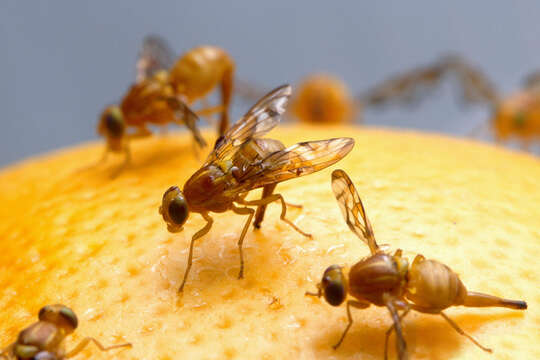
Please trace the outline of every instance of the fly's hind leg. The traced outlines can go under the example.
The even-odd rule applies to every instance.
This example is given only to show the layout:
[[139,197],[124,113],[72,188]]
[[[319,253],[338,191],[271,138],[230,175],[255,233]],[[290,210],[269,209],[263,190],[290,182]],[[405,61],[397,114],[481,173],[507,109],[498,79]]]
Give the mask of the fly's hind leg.
[[255,210],[245,207],[237,207],[232,204],[232,209],[236,214],[243,215],[248,215],[248,218],[242,230],[242,232],[238,241],[238,245],[240,258],[240,268],[238,276],[238,279],[242,279],[244,271],[243,244],[244,239],[252,219],[255,213]]
[[244,205],[251,206],[255,206],[266,205],[272,202],[277,201],[281,201],[282,207],[282,211],[280,217],[280,219],[288,224],[298,232],[306,237],[312,237],[312,235],[303,231],[294,224],[293,222],[286,218],[286,214],[287,206],[282,195],[280,194],[273,194],[259,200],[245,201],[247,200],[239,200],[238,202]]
[[207,224],[192,237],[190,244],[187,267],[184,274],[183,280],[178,292],[183,292],[183,289],[192,265],[193,250],[194,242],[201,237],[208,233],[211,228],[213,223],[213,219],[206,213],[201,213],[202,217],[207,221]]
[[220,136],[225,134],[229,127],[229,108],[233,92],[234,82],[234,65],[232,62],[224,73],[221,83],[221,93],[223,109],[219,125],[218,131]]
[[482,345],[471,336],[466,333],[452,320],[445,314],[441,311],[440,314],[459,334],[466,337],[470,340],[476,345],[483,350],[490,353],[492,352],[492,349],[485,347]]
[[86,337],[72,350],[65,355],[65,358],[69,358],[74,356],[84,349],[90,342],[92,342],[102,351],[107,351],[118,348],[125,347],[132,347],[132,343],[126,343],[108,346],[108,347],[103,346],[97,339],[90,337]]

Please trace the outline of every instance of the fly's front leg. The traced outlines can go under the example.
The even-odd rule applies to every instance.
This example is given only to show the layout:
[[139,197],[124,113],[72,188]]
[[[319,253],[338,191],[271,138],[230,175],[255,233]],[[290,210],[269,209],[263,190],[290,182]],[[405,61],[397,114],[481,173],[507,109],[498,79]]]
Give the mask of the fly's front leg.
[[107,351],[118,348],[125,347],[132,347],[132,343],[125,343],[116,345],[112,345],[107,347],[103,346],[97,339],[90,337],[86,337],[72,350],[65,355],[65,358],[69,358],[74,356],[84,349],[90,342],[92,342],[102,351]]
[[106,162],[108,158],[109,152],[110,154],[110,149],[106,146],[101,158],[100,159],[97,164],[101,164]]
[[348,319],[348,323],[338,342],[334,345],[333,346],[334,350],[335,350],[340,346],[349,330],[352,325],[353,321],[350,309],[351,306],[360,309],[364,309],[368,307],[369,307],[369,303],[351,300],[349,300],[346,304],[347,313]]
[[125,155],[123,163],[115,170],[111,176],[111,178],[115,178],[125,169],[130,165],[132,160],[131,153],[129,145],[130,144],[126,141],[123,147],[123,150]]
[[150,130],[144,126],[138,126],[136,132],[127,135],[125,139],[123,140],[123,144],[122,148],[125,155],[124,161],[117,170],[113,173],[111,177],[114,178],[118,176],[123,170],[131,164],[132,158],[129,144],[132,139],[147,137],[152,134]]
[[243,215],[248,215],[248,218],[243,228],[242,232],[238,241],[238,245],[240,257],[240,268],[238,276],[238,280],[243,278],[244,267],[243,250],[243,241],[244,239],[252,219],[255,213],[255,210],[245,207],[240,208],[232,204],[232,209],[236,214]]
[[483,350],[490,353],[491,353],[493,349],[487,348],[483,346],[471,336],[466,333],[452,320],[445,314],[441,311],[440,314],[459,334],[466,337],[470,340],[476,345]]
[[251,206],[267,205],[268,204],[275,201],[281,201],[282,207],[282,211],[280,217],[280,219],[288,224],[298,232],[304,236],[312,238],[312,235],[303,231],[299,228],[292,222],[286,218],[286,213],[287,207],[282,195],[280,194],[273,194],[273,195],[263,198],[259,200],[246,201],[244,200],[240,202],[241,204]]
[[194,234],[190,243],[190,247],[189,251],[187,268],[186,268],[182,283],[178,291],[179,292],[183,292],[183,289],[192,265],[193,248],[195,240],[196,240],[208,233],[211,228],[213,223],[213,219],[206,213],[201,213],[202,217],[208,222],[201,230]]

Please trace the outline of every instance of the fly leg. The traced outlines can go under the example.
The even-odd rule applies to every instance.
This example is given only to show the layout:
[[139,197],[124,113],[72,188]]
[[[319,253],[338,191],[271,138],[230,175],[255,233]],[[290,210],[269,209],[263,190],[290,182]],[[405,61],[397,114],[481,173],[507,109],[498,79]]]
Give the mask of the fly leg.
[[247,200],[239,200],[238,203],[249,206],[253,206],[266,205],[272,202],[277,201],[281,201],[282,207],[282,211],[280,217],[280,219],[288,224],[298,232],[304,236],[312,238],[312,235],[303,231],[299,228],[292,222],[286,218],[286,212],[287,208],[283,196],[280,194],[273,194],[259,200],[245,201]]
[[223,109],[219,125],[218,132],[220,136],[225,134],[229,127],[229,114],[228,112],[233,92],[234,82],[234,64],[231,63],[228,68],[224,73],[221,83],[221,93]]
[[213,223],[213,219],[206,213],[201,213],[202,217],[208,222],[203,228],[193,235],[190,245],[188,258],[188,262],[187,267],[184,274],[183,280],[178,292],[182,292],[190,270],[192,265],[193,249],[194,242],[201,237],[208,233],[211,228]]
[[[267,204],[263,204],[258,206],[256,211],[255,218],[253,225],[255,228],[259,229],[263,220]],[[263,189],[261,199],[263,199],[271,195],[272,195],[273,192],[277,184],[270,184],[263,187]]]
[[[215,112],[216,111],[209,111],[211,112],[207,114],[205,113],[209,110],[207,109],[213,110],[214,108],[210,106],[210,105],[207,98],[205,97],[200,100],[203,108],[200,110],[195,111],[195,113],[199,116],[205,116],[207,117],[207,121],[210,125],[214,125],[217,123],[217,119],[213,116]],[[220,112],[224,109],[220,108],[218,112]]]
[[492,352],[492,349],[484,347],[471,336],[466,333],[452,320],[445,314],[441,311],[440,314],[459,334],[464,336],[466,337],[470,340],[476,345],[483,350],[490,353]]
[[65,358],[69,358],[74,356],[84,349],[90,342],[92,342],[102,351],[107,351],[118,348],[125,347],[132,347],[132,343],[126,343],[108,346],[108,347],[103,346],[98,340],[92,337],[86,337],[72,350],[65,355]]
[[366,302],[355,301],[353,300],[348,300],[346,306],[348,319],[348,323],[338,342],[334,345],[333,344],[333,349],[335,350],[340,346],[349,330],[352,325],[353,321],[350,310],[351,306],[356,308],[359,309],[363,309],[368,308],[370,304]]
[[125,155],[123,163],[111,174],[111,178],[115,178],[126,168],[131,164],[131,160],[132,160],[131,156],[131,152],[129,146],[130,145],[126,142],[123,147],[123,150]]
[[121,172],[131,164],[132,159],[129,144],[132,139],[136,139],[150,136],[153,133],[143,125],[136,128],[137,129],[135,133],[127,134],[127,137],[124,142],[122,147],[125,155],[124,162],[120,166],[111,176],[113,178],[117,177]]
[[191,109],[184,101],[182,97],[175,97],[171,96],[165,98],[169,106],[174,112],[174,122],[180,125],[184,124],[192,133],[194,140],[200,148],[206,147],[206,143],[199,130],[197,126],[197,121],[199,120],[199,116],[194,112]]
[[210,107],[206,101],[203,103],[204,108],[199,110],[194,111],[195,114],[200,117],[205,116],[205,117],[209,117],[214,114],[217,113],[222,113],[225,109],[223,105],[211,106]]
[[240,268],[238,276],[238,279],[242,279],[244,271],[243,244],[244,239],[252,219],[255,213],[255,210],[245,207],[237,207],[232,203],[232,209],[236,214],[243,215],[248,215],[248,218],[242,230],[242,232],[238,241],[238,245],[240,257]]
[[97,164],[98,165],[106,162],[108,158],[109,152],[110,154],[110,149],[107,147],[106,147],[101,158],[100,159]]
[[[254,224],[253,224],[255,228],[259,229],[263,220],[267,204],[263,204],[265,205],[260,205],[258,206],[256,211]],[[273,192],[277,184],[271,184],[263,187],[263,191],[262,194],[261,199],[263,199],[271,195],[272,195]],[[302,208],[302,205],[293,204],[286,202],[286,206],[298,208]],[[275,200],[278,201],[279,199]]]
[[396,347],[398,355],[398,360],[404,360],[408,359],[408,355],[406,347],[406,343],[403,337],[402,329],[399,315],[392,301],[386,301],[386,305],[392,317],[394,323],[393,327],[396,331]]
[[[391,334],[395,328],[395,324],[394,324],[386,331],[385,338],[385,342],[384,359],[387,360],[388,358],[388,341]],[[401,323],[401,320],[409,313],[411,309],[409,308],[407,308],[399,317],[399,323]]]

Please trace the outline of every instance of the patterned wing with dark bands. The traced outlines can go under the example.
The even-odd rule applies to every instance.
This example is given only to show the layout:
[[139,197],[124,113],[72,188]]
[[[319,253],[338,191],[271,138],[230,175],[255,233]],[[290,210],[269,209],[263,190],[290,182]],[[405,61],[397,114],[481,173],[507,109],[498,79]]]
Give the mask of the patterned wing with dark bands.
[[429,95],[433,93],[435,89],[448,74],[456,77],[461,87],[463,101],[468,104],[476,104],[474,103],[493,105],[497,103],[498,99],[497,91],[494,86],[482,72],[457,55],[447,55],[431,64],[416,68],[388,79],[359,97],[359,101],[366,106],[379,106],[392,103],[414,104],[424,99]]
[[185,124],[192,133],[196,142],[201,148],[206,146],[206,142],[202,136],[197,126],[197,122],[199,121],[199,117],[192,111],[190,107],[181,100],[176,97],[167,97],[166,99],[168,103],[170,108],[174,110],[176,115],[183,120]]
[[260,161],[254,163],[242,171],[242,175],[237,179],[239,183],[237,188],[231,190],[237,192],[242,192],[272,184],[282,182],[294,178],[314,173],[336,163],[350,152],[354,145],[354,140],[350,138],[336,138],[325,140],[298,143],[285,149],[272,153]]
[[356,190],[354,185],[346,173],[342,170],[335,170],[332,174],[332,188],[343,215],[347,224],[353,233],[354,233],[369,246],[371,253],[374,254],[378,251],[379,247],[376,242],[372,228],[363,206],[361,199]]
[[285,112],[292,90],[291,85],[284,85],[275,89],[266,95],[261,99],[237,122],[222,136],[216,141],[214,149],[206,159],[205,166],[217,160],[221,160],[231,156],[242,144],[254,138],[260,137],[267,133],[271,130],[279,123],[281,115]]
[[136,81],[139,82],[151,77],[158,71],[163,70],[168,70],[173,66],[174,62],[175,56],[165,39],[157,35],[149,35],[144,38],[142,48],[139,54],[139,58],[137,62],[137,76]]

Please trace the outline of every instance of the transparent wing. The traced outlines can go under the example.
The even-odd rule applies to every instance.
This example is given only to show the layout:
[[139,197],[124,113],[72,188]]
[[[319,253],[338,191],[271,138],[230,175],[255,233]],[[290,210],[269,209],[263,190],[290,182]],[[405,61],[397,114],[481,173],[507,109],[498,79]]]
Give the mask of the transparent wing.
[[244,143],[250,139],[260,137],[267,133],[279,123],[281,115],[285,112],[287,104],[292,92],[291,85],[284,85],[275,89],[263,97],[253,106],[249,109],[247,113],[228,130],[224,135],[217,139],[213,150],[209,155],[205,163],[207,165],[214,161],[224,159],[231,155]]
[[168,97],[166,99],[168,103],[170,108],[174,110],[175,116],[182,120],[188,128],[192,133],[194,138],[197,143],[201,148],[206,146],[206,143],[199,130],[197,126],[197,122],[199,121],[199,117],[192,111],[190,107],[181,100],[176,97]]
[[149,35],[144,38],[142,48],[139,54],[139,58],[137,62],[137,76],[136,81],[139,82],[151,77],[158,71],[163,70],[169,70],[173,65],[175,56],[168,44],[163,38],[157,35]]
[[247,101],[255,101],[261,98],[265,94],[264,87],[250,82],[245,81],[241,79],[235,79],[235,96],[242,98]]
[[288,148],[274,152],[260,161],[247,165],[245,169],[240,169],[241,174],[237,180],[239,184],[237,188],[231,190],[234,192],[244,192],[270,184],[277,183],[316,172],[334,164],[348,154],[352,149],[354,145],[354,140],[350,138],[335,138],[326,140],[314,141],[298,143]]
[[462,98],[464,102],[472,104],[476,103],[483,104],[487,104],[493,107],[499,100],[497,91],[494,85],[480,69],[473,66],[459,56],[446,56],[441,62],[448,72],[453,72],[457,77],[460,83],[462,90]]
[[368,245],[372,254],[376,253],[379,248],[375,240],[374,234],[370,223],[365,212],[361,199],[356,190],[354,185],[346,173],[342,170],[335,170],[332,174],[332,188],[338,203],[342,211],[346,223],[353,233],[354,233],[363,241]]
[[390,78],[359,97],[359,101],[365,105],[379,106],[395,102],[399,103],[412,104],[417,103],[425,98],[435,90],[445,76],[452,73],[457,79],[460,85],[462,93],[462,98],[465,103],[487,103],[492,105],[498,101],[496,89],[483,73],[478,69],[473,67],[460,57],[452,55],[442,58],[430,65],[422,66]]
[[538,70],[526,76],[523,82],[523,87],[528,90],[540,90],[540,70]]

